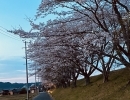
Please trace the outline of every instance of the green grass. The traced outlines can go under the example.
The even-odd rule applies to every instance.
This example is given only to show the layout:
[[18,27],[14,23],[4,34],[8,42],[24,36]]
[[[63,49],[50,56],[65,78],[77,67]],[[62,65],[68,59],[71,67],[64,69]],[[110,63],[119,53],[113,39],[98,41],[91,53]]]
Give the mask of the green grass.
[[98,76],[91,77],[91,84],[87,86],[85,86],[85,81],[83,79],[78,81],[77,83],[77,87],[75,88],[68,88],[62,89],[64,88],[55,89],[52,94],[52,96],[54,99],[55,100],[130,100],[130,86],[129,84],[126,88],[126,83],[127,85],[129,78],[130,80],[130,70],[126,69],[122,69],[120,70],[111,72],[109,79],[109,82],[105,83],[102,83],[102,75],[98,75]]

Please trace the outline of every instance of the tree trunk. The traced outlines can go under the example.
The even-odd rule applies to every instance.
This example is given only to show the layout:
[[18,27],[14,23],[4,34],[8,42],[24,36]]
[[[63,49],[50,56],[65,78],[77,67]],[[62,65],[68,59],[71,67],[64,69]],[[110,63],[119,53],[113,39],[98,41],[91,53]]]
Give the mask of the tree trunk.
[[73,87],[77,87],[77,78],[74,78],[73,81],[73,85],[72,83]]
[[70,80],[67,81],[67,86],[70,87]]
[[86,85],[90,84],[90,79],[89,75],[85,75],[84,77],[85,79]]
[[103,83],[105,83],[109,81],[109,73],[105,71],[104,73],[103,71]]

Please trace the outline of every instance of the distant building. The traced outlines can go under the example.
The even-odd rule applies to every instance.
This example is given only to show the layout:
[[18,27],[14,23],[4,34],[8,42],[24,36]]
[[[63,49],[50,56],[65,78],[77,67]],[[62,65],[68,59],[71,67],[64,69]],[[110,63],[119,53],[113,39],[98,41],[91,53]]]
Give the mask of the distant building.
[[14,89],[16,88],[9,90],[10,95],[12,95],[19,94],[21,90],[22,89]]
[[0,96],[5,95],[10,95],[9,90],[5,89],[0,92]]
[[37,92],[37,86],[36,88],[35,84],[32,84],[30,87],[30,93],[34,93]]

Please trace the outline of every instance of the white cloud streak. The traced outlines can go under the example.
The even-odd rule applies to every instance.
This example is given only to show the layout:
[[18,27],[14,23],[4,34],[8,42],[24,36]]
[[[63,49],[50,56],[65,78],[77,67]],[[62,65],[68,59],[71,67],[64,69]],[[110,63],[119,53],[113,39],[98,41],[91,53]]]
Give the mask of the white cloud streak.
[[[4,82],[8,82],[15,83],[15,82],[20,83],[26,83],[26,77],[21,77],[9,78],[4,78],[0,77],[0,81]],[[28,82],[34,82],[35,81],[34,77],[30,77],[28,80],[30,81]]]
[[26,73],[26,70],[15,70],[19,72]]

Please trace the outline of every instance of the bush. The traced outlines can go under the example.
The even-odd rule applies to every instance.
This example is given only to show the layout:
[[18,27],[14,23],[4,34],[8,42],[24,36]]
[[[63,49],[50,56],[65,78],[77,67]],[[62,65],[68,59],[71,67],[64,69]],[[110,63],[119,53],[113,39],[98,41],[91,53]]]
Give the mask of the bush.
[[26,88],[23,88],[20,90],[20,94],[26,94],[27,92]]

